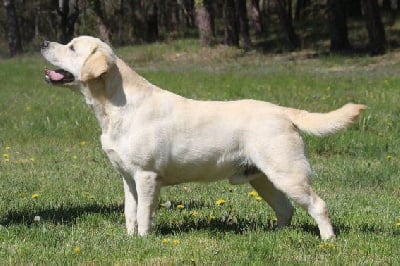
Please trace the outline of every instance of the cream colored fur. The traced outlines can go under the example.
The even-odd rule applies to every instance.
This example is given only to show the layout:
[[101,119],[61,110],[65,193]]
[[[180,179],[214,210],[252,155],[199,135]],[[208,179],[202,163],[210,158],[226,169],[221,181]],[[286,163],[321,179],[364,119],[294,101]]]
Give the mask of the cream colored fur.
[[114,167],[123,175],[125,195],[125,206],[126,226],[129,234],[147,235],[151,229],[161,187],[186,182],[207,182],[226,179],[235,184],[249,182],[275,211],[278,219],[278,226],[289,225],[293,214],[292,200],[303,206],[316,221],[323,239],[327,239],[334,236],[326,205],[312,190],[309,179],[310,167],[305,154],[303,141],[298,130],[320,136],[334,133],[347,127],[353,123],[365,106],[356,104],[349,104],[329,113],[310,113],[306,111],[283,107],[266,102],[251,100],[227,101],[199,101],[188,99],[161,89],[141,77],[116,56],[108,45],[93,37],[82,36],[74,39],[68,44],[49,43],[42,51],[43,56],[51,63],[72,73],[76,80],[71,85],[78,85],[87,102],[92,108],[101,127],[102,132],[101,139],[102,146]]

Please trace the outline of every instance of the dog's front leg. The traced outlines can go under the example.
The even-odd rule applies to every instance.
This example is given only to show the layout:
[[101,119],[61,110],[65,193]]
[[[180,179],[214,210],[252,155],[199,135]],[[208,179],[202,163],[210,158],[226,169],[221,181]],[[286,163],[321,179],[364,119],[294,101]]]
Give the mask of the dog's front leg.
[[124,177],[123,179],[124,185],[125,203],[124,207],[124,211],[126,222],[126,228],[129,235],[131,235],[137,232],[138,223],[137,222],[137,208],[138,198],[136,190],[136,186],[135,182],[132,177]]
[[136,188],[138,201],[137,208],[137,216],[138,230],[138,234],[142,236],[148,234],[152,228],[155,210],[157,206],[160,191],[161,183],[159,177],[156,173],[152,172],[143,171],[139,171],[135,173]]

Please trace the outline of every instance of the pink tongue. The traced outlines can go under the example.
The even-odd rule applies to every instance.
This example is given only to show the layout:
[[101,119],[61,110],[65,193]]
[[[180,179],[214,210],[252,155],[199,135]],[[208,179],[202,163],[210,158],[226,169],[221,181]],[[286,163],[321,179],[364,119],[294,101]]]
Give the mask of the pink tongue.
[[53,80],[57,81],[63,79],[64,77],[63,75],[52,70],[49,70],[47,73],[47,74],[51,80]]

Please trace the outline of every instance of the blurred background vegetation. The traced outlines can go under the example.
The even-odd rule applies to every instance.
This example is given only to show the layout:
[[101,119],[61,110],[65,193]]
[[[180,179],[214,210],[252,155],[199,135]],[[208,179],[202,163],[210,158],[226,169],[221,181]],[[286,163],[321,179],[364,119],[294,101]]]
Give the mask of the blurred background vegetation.
[[279,53],[297,50],[311,49],[317,52],[336,53],[359,53],[380,54],[399,47],[398,34],[400,29],[396,22],[399,11],[399,0],[232,0],[94,0],[3,0],[3,7],[0,13],[0,58],[7,57],[26,52],[38,50],[39,44],[45,39],[59,41],[66,43],[75,36],[84,34],[97,36],[115,46],[120,46],[156,42],[165,42],[182,38],[198,38],[201,46],[212,46],[218,44],[240,47],[245,50],[256,49],[266,53]]

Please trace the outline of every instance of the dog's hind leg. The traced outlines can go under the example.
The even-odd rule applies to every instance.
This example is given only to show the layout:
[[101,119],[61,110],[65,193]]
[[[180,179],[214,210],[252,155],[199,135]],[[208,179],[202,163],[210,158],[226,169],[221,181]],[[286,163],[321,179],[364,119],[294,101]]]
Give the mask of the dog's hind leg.
[[268,171],[268,176],[276,188],[284,193],[289,198],[297,203],[302,207],[313,217],[317,224],[320,231],[320,235],[323,240],[334,237],[333,229],[328,216],[328,210],[325,203],[313,190],[309,182],[307,171],[302,170],[302,167],[296,167],[296,163],[293,163],[290,169],[274,169]]
[[300,136],[293,132],[293,134],[280,135],[266,144],[269,144],[260,151],[260,144],[256,152],[254,149],[252,160],[261,172],[262,171],[268,177],[270,181],[277,189],[285,194],[290,199],[294,201],[304,208],[315,220],[320,231],[320,235],[322,239],[328,239],[334,237],[333,229],[328,216],[328,210],[325,203],[313,190],[310,183],[309,176],[311,172],[310,167],[304,152],[304,146]]
[[294,209],[290,201],[284,193],[274,187],[274,186],[268,179],[265,175],[261,174],[258,177],[249,182],[258,193],[272,208],[275,211],[277,219],[277,224],[278,228],[286,226],[290,224],[294,211]]
[[142,236],[148,234],[152,228],[153,224],[154,215],[158,202],[161,185],[159,177],[156,173],[152,172],[142,171],[138,171],[135,175],[136,186],[137,196],[138,197],[137,212],[138,234]]

